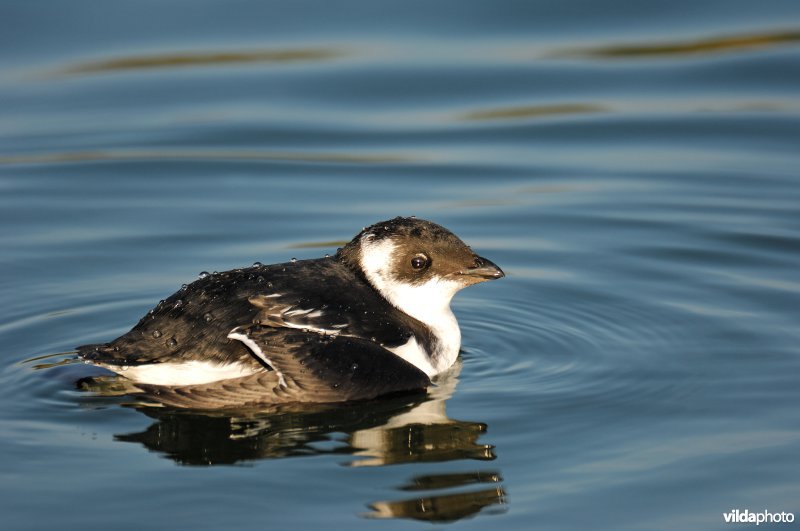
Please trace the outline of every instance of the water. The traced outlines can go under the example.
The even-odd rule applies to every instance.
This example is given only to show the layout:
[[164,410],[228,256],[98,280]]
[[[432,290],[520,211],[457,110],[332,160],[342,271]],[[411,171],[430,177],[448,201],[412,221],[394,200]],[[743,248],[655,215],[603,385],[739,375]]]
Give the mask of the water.
[[[0,2],[0,453],[0,508],[4,529],[262,529],[431,529],[431,522],[472,529],[726,529],[722,514],[732,509],[800,512],[800,419],[800,273],[800,5],[795,2],[466,2],[120,3],[29,3]],[[374,221],[412,213],[446,225],[508,273],[507,278],[463,291],[453,302],[464,335],[460,374],[425,397],[403,397],[344,408],[322,408],[227,416],[135,408],[131,397],[89,394],[75,384],[99,370],[71,362],[67,352],[79,344],[110,340],[130,328],[150,307],[204,271],[322,256]]]

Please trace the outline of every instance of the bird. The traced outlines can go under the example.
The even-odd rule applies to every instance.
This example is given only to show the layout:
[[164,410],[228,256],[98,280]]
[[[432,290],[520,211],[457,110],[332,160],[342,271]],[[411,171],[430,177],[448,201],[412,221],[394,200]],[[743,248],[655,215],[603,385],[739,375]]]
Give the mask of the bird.
[[436,376],[448,370],[458,358],[462,334],[450,306],[452,296],[465,287],[506,276],[500,267],[475,252],[453,233],[436,223],[415,217],[398,217],[367,226],[332,256],[267,265],[256,262],[252,266],[211,274],[205,272],[151,309],[131,330],[110,342],[77,347],[78,358],[118,374],[134,387],[135,393],[155,401],[157,405],[180,408],[211,409],[271,406],[293,403],[333,403],[372,399],[385,395],[426,390]]

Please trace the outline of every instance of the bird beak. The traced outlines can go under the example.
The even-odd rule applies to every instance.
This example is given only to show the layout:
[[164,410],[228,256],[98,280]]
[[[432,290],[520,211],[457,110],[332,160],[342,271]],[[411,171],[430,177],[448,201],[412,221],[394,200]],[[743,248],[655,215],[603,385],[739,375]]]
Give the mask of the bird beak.
[[467,276],[474,277],[480,281],[503,278],[505,275],[501,268],[489,260],[480,256],[476,256],[475,261],[473,266],[459,272],[462,274]]

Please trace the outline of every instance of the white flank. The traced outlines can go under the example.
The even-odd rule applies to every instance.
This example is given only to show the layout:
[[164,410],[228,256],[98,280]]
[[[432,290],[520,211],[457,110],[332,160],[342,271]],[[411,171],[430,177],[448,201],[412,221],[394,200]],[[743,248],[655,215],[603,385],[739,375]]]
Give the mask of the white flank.
[[206,361],[187,361],[183,362],[156,363],[134,366],[120,366],[102,365],[135,382],[148,384],[168,386],[180,386],[202,384],[223,380],[248,376],[262,369],[239,363],[223,364],[218,364]]
[[393,350],[394,353],[412,363],[430,376],[440,373],[448,368],[455,362],[460,348],[461,334],[457,321],[450,307],[451,298],[465,285],[454,281],[436,278],[418,285],[399,282],[392,277],[389,270],[391,266],[395,246],[389,239],[374,243],[368,234],[362,241],[361,265],[368,280],[390,303],[405,313],[426,324],[437,338],[437,352],[426,353],[414,338],[404,345]]
[[244,344],[260,359],[269,365],[275,372],[279,379],[279,383],[282,387],[286,387],[286,382],[282,373],[271,361],[254,341],[246,335],[237,331],[239,328],[234,328],[227,336],[228,338],[238,340]]
[[391,352],[417,367],[431,377],[439,373],[433,365],[431,357],[423,347],[417,342],[415,337],[412,336],[406,343],[394,348],[386,348]]

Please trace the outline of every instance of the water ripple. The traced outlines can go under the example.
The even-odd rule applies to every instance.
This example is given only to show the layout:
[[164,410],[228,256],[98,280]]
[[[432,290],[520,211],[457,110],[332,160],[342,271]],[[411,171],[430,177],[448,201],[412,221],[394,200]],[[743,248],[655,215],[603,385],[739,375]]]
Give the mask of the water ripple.
[[468,312],[460,319],[465,330],[465,378],[472,380],[463,387],[472,391],[503,389],[506,393],[519,394],[534,403],[560,405],[570,403],[635,403],[647,397],[653,401],[674,399],[692,391],[682,356],[672,353],[696,350],[696,345],[682,331],[687,312],[676,308],[673,312],[638,301],[611,297],[599,297],[595,294],[565,294],[560,296],[549,294],[536,301],[514,298],[482,304],[481,311],[503,319],[481,319],[477,313]]
[[207,161],[211,160],[288,161],[339,164],[386,164],[415,162],[419,160],[406,155],[342,153],[284,152],[272,152],[247,150],[141,150],[105,150],[97,151],[63,152],[0,156],[0,164],[42,164],[73,163],[97,161],[140,161],[173,160]]
[[646,42],[623,45],[600,46],[596,47],[568,49],[551,53],[549,57],[575,57],[609,59],[630,58],[646,58],[717,54],[780,47],[800,43],[800,30],[769,32],[710,37],[691,40],[656,43]]
[[77,64],[57,71],[53,76],[68,76],[150,69],[169,69],[206,66],[225,66],[233,64],[270,63],[278,64],[317,61],[329,61],[346,55],[341,49],[327,48],[304,48],[277,50],[245,50],[221,52],[217,51],[207,52],[163,53],[152,55],[129,56]]
[[594,104],[576,103],[566,103],[562,104],[520,106],[471,111],[462,116],[462,120],[473,121],[507,119],[526,119],[540,117],[549,117],[563,115],[585,114],[603,112],[608,110],[606,107]]

